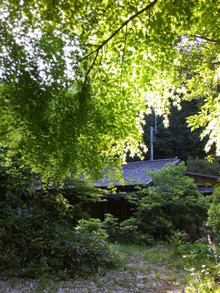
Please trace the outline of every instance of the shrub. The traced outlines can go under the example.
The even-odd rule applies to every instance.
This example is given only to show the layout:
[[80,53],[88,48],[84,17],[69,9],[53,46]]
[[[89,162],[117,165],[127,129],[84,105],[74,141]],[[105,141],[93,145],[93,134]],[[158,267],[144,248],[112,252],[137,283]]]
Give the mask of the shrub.
[[174,231],[186,231],[193,239],[200,237],[201,230],[200,228],[203,222],[206,221],[208,208],[209,208],[209,198],[204,196],[198,192],[196,186],[191,178],[184,175],[185,166],[182,163],[177,166],[168,163],[163,169],[155,171],[151,171],[147,174],[151,176],[155,185],[156,186],[148,187],[147,194],[140,199],[137,205],[137,209],[134,216],[137,218],[139,230],[144,233],[150,234],[156,239],[163,239],[167,236],[171,235]]
[[154,244],[154,238],[150,235],[145,233],[145,234],[140,231],[138,231],[138,223],[137,218],[133,217],[130,218],[119,223],[119,219],[110,214],[105,214],[105,218],[101,225],[102,227],[106,232],[108,236],[108,240],[111,242],[119,242],[123,244],[146,244],[146,243],[150,245]]
[[188,257],[191,261],[192,268],[188,270],[190,273],[190,279],[186,288],[187,293],[199,292],[203,293],[207,293],[211,292],[220,293],[220,266],[219,262],[220,252],[219,248],[213,243],[210,236],[208,236],[208,244],[206,245],[202,243],[197,243],[192,246],[190,255],[184,255],[184,257]]
[[101,225],[102,225],[102,227],[106,232],[108,236],[108,240],[111,242],[130,243],[136,243],[137,235],[137,228],[138,230],[137,224],[136,226],[137,221],[136,219],[132,217],[120,223],[119,224],[119,219],[110,214],[105,214],[105,218]]
[[1,269],[14,271],[17,270],[19,274],[29,274],[33,277],[36,274],[44,272],[64,272],[72,276],[76,274],[85,274],[96,270],[100,267],[110,267],[116,263],[116,256],[111,247],[105,239],[107,234],[100,228],[91,230],[91,226],[98,223],[98,220],[80,221],[79,225],[75,228],[71,225],[71,221],[61,217],[55,218],[51,217],[49,212],[45,214],[45,209],[41,210],[35,206],[29,206],[25,203],[20,203],[20,206],[16,207],[8,203],[1,209],[0,232],[0,257]]
[[104,239],[106,239],[108,236],[105,230],[103,229],[102,228],[101,220],[96,218],[92,218],[88,220],[83,219],[79,220],[78,224],[75,229],[79,232],[82,233],[90,235],[94,235],[99,236]]
[[[100,228],[100,221],[93,219],[86,221],[82,219],[76,228],[78,220],[85,215],[80,208],[80,201],[71,204],[69,199],[71,195],[63,190],[53,189],[37,191],[31,188],[31,182],[36,181],[36,174],[31,173],[30,169],[19,164],[19,158],[14,158],[14,160],[7,163],[5,159],[4,152],[0,152],[0,190],[1,194],[0,209],[0,268],[6,272],[23,276],[27,275],[33,277],[42,273],[60,273],[68,275],[83,274],[91,272],[101,267],[107,267],[115,264],[117,258],[111,247],[105,239],[106,235],[105,231]],[[85,184],[77,179],[74,182],[75,190],[81,201],[89,199],[87,195],[94,192]],[[69,186],[69,181],[65,183]]]
[[101,225],[102,225],[102,227],[106,232],[108,236],[108,240],[111,242],[119,241],[120,239],[120,235],[119,222],[118,218],[117,218],[112,215],[108,213],[106,214],[105,215],[104,220]]
[[152,171],[147,174],[151,176],[155,185],[146,189],[143,187],[135,193],[126,197],[130,204],[135,205],[133,217],[124,221],[119,224],[118,219],[107,213],[105,219],[102,225],[108,234],[110,241],[128,242],[132,243],[141,244],[145,243],[151,245],[157,241],[166,240],[176,233],[181,233],[181,235],[189,235],[191,240],[195,240],[201,237],[203,225],[206,222],[208,209],[210,205],[210,198],[204,196],[198,192],[197,188],[192,179],[184,175],[185,165],[182,163],[177,166],[168,163],[162,170]]
[[89,273],[96,270],[100,267],[108,267],[112,266],[117,262],[117,258],[112,248],[105,240],[107,236],[105,232],[100,226],[100,220],[96,219],[92,219],[88,221],[81,219],[77,227],[74,227],[76,220],[74,213],[74,208],[70,206],[67,200],[59,193],[49,194],[39,193],[26,196],[6,195],[0,206],[0,262],[2,270],[7,270],[24,276],[27,275],[31,277],[47,272],[63,272],[67,275],[84,274]]
[[144,243],[151,244],[158,240],[164,240],[179,231],[185,231],[190,237],[193,240],[200,238],[202,233],[202,227],[207,218],[207,213],[210,203],[210,198],[204,196],[198,192],[197,188],[192,179],[184,175],[185,167],[184,162],[176,166],[172,164],[167,164],[163,169],[154,171],[149,171],[147,175],[152,176],[153,185],[147,189],[143,188],[137,191],[137,193],[127,197],[129,202],[136,205],[134,209],[134,215],[132,219],[132,225],[137,228],[133,235],[131,238],[135,243]]
[[212,227],[213,231],[219,235],[220,235],[220,180],[219,180],[215,187],[214,192],[212,196],[212,201],[211,206],[208,212],[208,224]]

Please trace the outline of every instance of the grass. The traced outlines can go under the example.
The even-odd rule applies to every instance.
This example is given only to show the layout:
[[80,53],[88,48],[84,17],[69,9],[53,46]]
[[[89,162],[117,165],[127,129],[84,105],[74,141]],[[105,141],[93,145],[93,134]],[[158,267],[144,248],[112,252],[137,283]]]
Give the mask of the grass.
[[186,265],[189,269],[191,264],[189,259],[183,259],[184,249],[179,251],[174,247],[166,245],[159,245],[151,247],[132,245],[120,245],[118,243],[115,247],[120,253],[122,260],[121,266],[113,270],[104,270],[100,268],[99,272],[85,278],[78,278],[70,280],[60,280],[53,276],[42,276],[42,278],[34,280],[10,278],[10,280],[0,281],[0,293],[13,292],[60,292],[58,293],[69,292],[79,293],[87,292],[97,293],[130,292],[150,292],[154,293],[161,292],[184,292],[184,288],[189,274],[184,268]]
[[[185,260],[180,252],[176,252],[171,246],[165,245],[158,245],[153,247],[135,246],[130,245],[128,246],[124,245],[120,245],[119,250],[123,252],[125,259],[130,259],[133,265],[131,266],[128,265],[130,270],[136,271],[137,269],[141,272],[146,275],[155,271],[154,275],[152,277],[155,281],[160,279],[166,282],[177,282],[184,284],[186,281],[187,274],[184,268],[190,266],[189,262]],[[137,264],[135,266],[135,260]]]

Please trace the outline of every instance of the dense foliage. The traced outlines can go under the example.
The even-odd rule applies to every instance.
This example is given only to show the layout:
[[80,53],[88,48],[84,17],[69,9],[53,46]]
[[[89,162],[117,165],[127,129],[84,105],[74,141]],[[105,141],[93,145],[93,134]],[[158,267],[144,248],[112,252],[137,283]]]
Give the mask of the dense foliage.
[[42,198],[38,196],[37,198],[30,197],[24,200],[20,199],[9,198],[1,203],[0,210],[1,214],[0,221],[0,257],[1,269],[14,275],[34,277],[46,273],[58,273],[62,276],[81,274],[85,275],[95,271],[102,267],[111,267],[118,261],[115,253],[107,242],[105,233],[100,233],[101,230],[92,232],[87,226],[85,221],[79,225],[75,225],[74,215],[67,215],[67,207],[61,196],[47,197]]
[[[79,227],[74,231],[77,214],[62,194],[44,194],[38,196],[30,191],[29,186],[40,178],[51,186],[59,186],[64,177],[74,174],[74,188],[79,180],[76,173],[95,178],[101,177],[105,167],[114,167],[118,170],[129,154],[142,156],[145,150],[143,136],[144,116],[153,110],[158,115],[163,115],[165,127],[172,103],[180,109],[182,100],[198,100],[199,110],[187,119],[192,130],[203,126],[202,137],[209,137],[205,150],[209,151],[213,143],[220,154],[219,97],[219,2],[211,0],[154,0],[147,3],[139,0],[74,1],[42,0],[26,1],[2,0],[0,4],[0,147],[5,151],[0,155],[6,169],[1,170],[1,267],[6,268],[42,269],[55,271],[66,270],[72,274],[78,270],[89,271],[114,262],[114,256],[106,242],[104,232],[98,229],[93,233],[90,226],[97,227],[98,222],[80,222]],[[151,173],[156,186],[149,189],[148,193],[138,201],[135,217],[119,227],[126,236],[135,228],[138,236],[144,233],[146,243],[153,238],[160,239],[177,229],[187,230],[190,225],[193,230],[200,227],[200,219],[205,219],[209,201],[198,193],[190,180],[183,177],[181,166],[174,170],[169,166],[160,173]],[[16,178],[18,168],[22,172]]]
[[151,175],[155,186],[148,188],[148,194],[141,199],[138,206],[136,214],[141,230],[152,235],[156,238],[163,238],[174,231],[178,230],[187,232],[191,237],[193,239],[201,237],[201,228],[207,217],[207,213],[210,199],[199,193],[193,180],[182,173],[186,168],[183,163],[182,163],[177,166],[168,163],[163,169],[155,171],[149,171],[147,175]]
[[208,213],[209,214],[208,223],[212,228],[214,232],[220,235],[220,179],[217,184],[215,186],[214,192],[212,196],[212,201],[211,206]]
[[81,182],[74,181],[75,185],[73,190],[57,189],[53,189],[49,186],[43,185],[38,189],[40,183],[36,186],[31,186],[31,182],[35,182],[36,178],[29,168],[25,167],[21,168],[18,164],[18,160],[14,158],[14,162],[9,162],[9,167],[4,167],[0,166],[0,192],[1,196],[0,207],[0,265],[1,273],[11,274],[14,276],[23,276],[36,277],[43,274],[56,273],[62,277],[69,275],[73,276],[77,274],[87,274],[95,271],[102,267],[111,267],[116,263],[117,258],[115,253],[106,241],[106,236],[104,232],[96,231],[94,227],[90,228],[85,219],[90,217],[84,212],[83,205],[92,195],[97,194],[92,188]]
[[20,151],[22,161],[30,165],[34,171],[41,172],[48,176],[65,176],[72,167],[80,172],[90,173],[94,177],[98,177],[105,166],[120,166],[127,153],[140,155],[140,146],[143,151],[142,124],[144,120],[144,113],[149,113],[152,109],[165,117],[165,125],[171,102],[180,108],[181,100],[201,99],[198,113],[187,120],[193,129],[204,126],[203,136],[209,135],[206,151],[214,143],[219,154],[219,31],[218,2],[210,0],[167,0],[155,0],[148,3],[135,0],[109,1],[25,1],[3,0],[0,5],[1,18],[0,31],[0,45],[1,49],[0,70],[1,79],[0,96],[0,132],[1,144],[9,149],[8,157]]
[[187,164],[187,170],[193,172],[208,174],[216,175],[216,176],[220,175],[220,158],[218,157],[212,159],[215,159],[211,162],[207,161],[209,160],[199,158],[197,157],[195,158],[189,157],[186,162]]
[[183,172],[186,168],[183,163],[176,166],[172,164],[167,164],[163,169],[149,172],[153,179],[154,185],[146,190],[143,186],[136,194],[127,195],[128,201],[134,205],[134,214],[131,218],[119,223],[118,220],[111,215],[107,214],[105,219],[102,225],[110,236],[110,240],[115,241],[129,242],[153,244],[156,241],[161,240],[165,241],[171,236],[179,231],[183,238],[186,237],[193,241],[202,237],[204,225],[207,219],[207,214],[210,204],[210,198],[199,193],[195,184],[191,178],[184,175]]
[[[154,132],[154,139],[153,143],[154,151],[154,159],[158,159],[176,156],[182,160],[186,161],[189,156],[194,157],[206,157],[207,155],[204,149],[205,145],[207,142],[207,137],[201,141],[200,135],[201,135],[203,129],[202,128],[194,130],[193,133],[187,123],[187,117],[195,114],[199,110],[199,106],[202,101],[193,100],[191,101],[183,101],[181,104],[182,108],[180,112],[175,106],[171,106],[170,110],[169,119],[169,126],[167,129],[163,123],[163,116],[157,116],[156,119],[157,125],[156,132]],[[155,114],[150,114],[145,117],[146,124],[144,126],[144,141],[148,148],[150,150],[150,127],[155,125]],[[145,158],[148,159],[150,158],[150,151],[149,152],[146,153]],[[211,152],[214,153],[214,147]]]

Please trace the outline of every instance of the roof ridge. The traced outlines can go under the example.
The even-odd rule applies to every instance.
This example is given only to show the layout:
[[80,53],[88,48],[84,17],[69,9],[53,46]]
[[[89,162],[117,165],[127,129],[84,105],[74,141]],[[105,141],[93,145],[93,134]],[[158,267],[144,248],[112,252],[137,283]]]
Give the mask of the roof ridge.
[[144,160],[132,162],[127,162],[126,164],[122,164],[122,165],[133,164],[139,164],[144,162],[146,163],[160,162],[164,161],[168,161],[176,159],[177,161],[181,160],[177,157],[174,157],[170,158],[163,159],[151,160],[146,160],[144,161]]
[[197,176],[195,175],[199,176],[203,176],[208,178],[208,177],[212,178],[219,179],[220,177],[219,175],[215,175],[206,173],[202,173],[187,171],[187,170],[183,172],[186,174],[194,176],[193,175]]

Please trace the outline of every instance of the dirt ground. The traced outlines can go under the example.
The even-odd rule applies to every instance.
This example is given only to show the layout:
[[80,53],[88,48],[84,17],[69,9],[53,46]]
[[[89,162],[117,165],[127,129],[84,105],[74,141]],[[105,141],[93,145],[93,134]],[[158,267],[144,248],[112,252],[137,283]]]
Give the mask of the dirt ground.
[[108,271],[105,275],[100,274],[95,274],[85,279],[81,278],[75,280],[61,281],[44,279],[38,280],[29,280],[13,278],[6,280],[0,281],[0,293],[6,293],[40,292],[61,293],[73,292],[76,293],[121,293],[132,292],[140,293],[144,292],[155,293],[179,293],[184,292],[184,286],[178,279],[178,275],[172,269],[172,271],[166,266],[162,266],[144,261],[135,256],[126,263],[121,269]]

